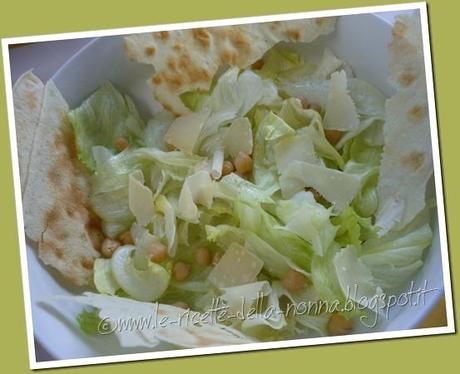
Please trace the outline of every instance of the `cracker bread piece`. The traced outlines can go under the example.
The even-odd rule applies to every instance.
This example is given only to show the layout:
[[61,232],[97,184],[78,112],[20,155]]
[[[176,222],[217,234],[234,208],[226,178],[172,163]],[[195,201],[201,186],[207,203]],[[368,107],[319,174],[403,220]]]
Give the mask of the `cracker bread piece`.
[[24,193],[23,202],[25,231],[28,238],[38,244],[39,257],[44,263],[56,269],[77,286],[87,285],[90,281],[94,259],[100,256],[98,249],[103,239],[99,226],[99,221],[91,211],[88,201],[89,187],[85,171],[77,162],[72,129],[65,119],[69,107],[53,82],[49,80],[45,86],[40,118],[36,131],[30,161],[28,182]]
[[409,16],[405,15],[397,17],[393,29],[392,40],[389,46],[390,64],[390,81],[397,90],[396,94],[387,100],[385,106],[384,144],[377,190],[379,204],[376,216],[376,225],[381,227],[380,236],[392,230],[401,230],[408,224],[422,211],[426,204],[426,187],[433,173],[432,155],[428,104],[422,44],[422,39],[419,13],[416,12]]
[[39,119],[41,109],[44,90],[44,84],[32,71],[28,71],[19,77],[13,88],[13,97],[17,145],[21,187],[22,194],[24,194],[25,188],[27,181],[30,158],[35,132]]
[[136,34],[125,37],[124,42],[125,53],[131,59],[141,63],[150,64],[155,67],[155,73],[149,82],[156,100],[162,104],[164,108],[176,115],[182,115],[189,111],[181,101],[180,95],[185,92],[193,90],[208,90],[214,75],[221,65],[237,66],[241,68],[246,68],[257,61],[272,47],[279,42],[311,42],[319,36],[331,33],[335,27],[335,17],[308,19],[203,28]]

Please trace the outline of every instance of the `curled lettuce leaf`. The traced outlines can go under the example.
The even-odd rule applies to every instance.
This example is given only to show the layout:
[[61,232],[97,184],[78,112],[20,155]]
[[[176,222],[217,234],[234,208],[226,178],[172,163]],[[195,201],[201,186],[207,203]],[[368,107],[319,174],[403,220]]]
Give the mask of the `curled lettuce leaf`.
[[240,227],[253,232],[275,249],[279,253],[307,273],[310,269],[310,265],[312,250],[308,242],[287,228],[283,226],[282,221],[278,220],[262,208],[260,204],[237,201],[234,207],[236,216],[238,217]]
[[331,222],[338,227],[336,234],[335,241],[343,247],[348,245],[352,245],[359,250],[361,247],[362,243],[375,236],[377,229],[376,227],[372,226],[371,219],[359,216],[352,207],[347,207],[341,214],[332,218]]
[[331,210],[324,207],[316,202],[310,192],[300,192],[292,197],[290,200],[280,201],[277,208],[277,214],[285,225],[285,228],[310,243],[314,252],[322,257],[331,244],[335,237],[337,228],[330,222]]
[[126,138],[131,146],[144,146],[144,131],[145,125],[130,98],[121,94],[115,88],[110,82],[106,82],[92,95],[83,102],[81,106],[70,111],[67,116],[74,130],[77,150],[79,159],[91,170],[95,171],[95,162],[93,158],[92,148],[95,146],[103,146],[115,151],[115,142],[120,137]]
[[[340,212],[351,202],[358,192],[360,188],[360,181],[357,176],[329,168],[300,161],[293,161],[280,178],[281,191],[284,197],[289,198],[298,192],[303,191],[305,187],[314,189],[333,205],[334,211]],[[340,190],[336,187],[340,185]]]
[[398,237],[383,238],[382,240],[370,240],[365,244],[361,260],[370,270],[379,285],[385,289],[392,289],[400,287],[423,265],[423,251],[431,244],[432,238],[432,231],[428,223],[421,226]]
[[272,188],[275,192],[278,188],[277,173],[275,165],[275,155],[273,147],[276,141],[288,135],[295,135],[295,131],[281,118],[272,112],[265,112],[261,111],[257,120],[255,130],[253,162],[254,162],[253,173],[254,182],[259,188],[266,189]]
[[93,278],[94,284],[96,288],[99,293],[104,294],[115,295],[116,291],[120,288],[114,277],[112,272],[111,261],[110,259],[105,259],[99,258],[94,261],[94,274]]
[[150,261],[146,262],[146,269],[137,269],[131,255],[135,249],[135,246],[125,245],[117,249],[112,256],[111,261],[112,273],[118,285],[131,297],[136,300],[145,301],[156,301],[164,292],[168,286],[170,278],[169,274],[162,266]]
[[[356,78],[349,78],[348,83],[351,98],[355,104],[357,113],[361,116],[373,117],[383,119],[384,117],[385,96],[377,89],[366,82]],[[281,91],[290,96],[302,99],[306,99],[310,102],[317,104],[324,108],[327,105],[328,97],[331,87],[330,80],[312,79],[306,79],[306,80],[289,83],[283,82],[280,86]]]
[[359,178],[361,186],[352,203],[353,207],[357,213],[364,217],[370,217],[376,212],[378,205],[377,190],[377,186],[379,175],[379,169],[382,150],[382,146],[373,142],[375,132],[380,134],[381,128],[379,123],[374,123],[372,126],[354,138],[347,142],[344,148],[344,156],[348,159],[344,168],[344,172],[355,176]]
[[156,113],[155,117],[149,120],[145,128],[143,137],[145,145],[145,147],[156,148],[162,150],[166,150],[165,135],[170,125],[174,121],[174,116],[168,111],[161,111],[163,112]]
[[169,257],[174,257],[176,253],[177,249],[177,227],[176,214],[175,210],[173,206],[166,196],[160,194],[155,201],[155,207],[157,211],[162,214],[164,221],[164,230],[167,242],[168,251]]
[[222,199],[231,200],[229,201],[240,200],[249,202],[274,203],[274,202],[271,196],[276,190],[273,188],[264,189],[248,181],[234,173],[232,173],[222,178],[218,183],[215,184],[215,196]]
[[267,104],[274,103],[279,100],[274,86],[272,83],[265,81],[259,76],[250,70],[245,70],[240,72],[239,68],[233,67],[224,72],[219,78],[209,97],[203,103],[200,112],[208,112],[209,116],[204,125],[200,133],[198,140],[198,144],[208,137],[216,134],[221,127],[237,118],[243,117],[259,102]]
[[[153,198],[158,196],[158,190],[162,190],[169,186],[174,188],[174,184],[168,184],[168,179],[183,181],[186,176],[204,160],[198,156],[189,156],[179,151],[171,152],[166,152],[153,148],[140,148],[132,150],[128,149],[118,154],[113,154],[108,151],[101,161],[96,166],[96,170],[90,179],[92,188],[90,200],[95,213],[102,219],[104,230],[108,236],[113,237],[130,228],[134,220],[129,203],[129,185],[130,175],[134,172],[142,174],[145,180],[154,180],[155,184],[152,188],[153,194],[151,204],[153,204]],[[138,186],[142,191],[147,192],[147,186]],[[159,180],[152,178],[157,175]]]
[[96,172],[90,177],[91,187],[91,192],[90,201],[95,212],[102,220],[105,233],[110,237],[114,237],[130,228],[134,220],[134,217],[129,207],[129,182],[131,173],[145,169],[152,164],[145,160],[141,160],[136,152],[130,150],[126,150],[118,154],[113,154],[106,149],[106,158],[96,164]]
[[297,72],[305,66],[305,62],[296,52],[291,50],[280,44],[278,44],[267,52],[263,59],[263,66],[258,72],[262,77],[271,79],[275,81],[292,73]]
[[[279,281],[275,281],[272,286],[275,293],[280,297],[285,296],[289,301],[289,303],[285,310],[286,318],[294,318],[296,332],[301,335],[308,336],[315,335],[324,336],[328,335],[327,326],[330,316],[329,314],[320,310],[320,301],[319,296],[314,287],[306,287],[305,289],[295,293],[291,293],[284,288]],[[306,310],[304,313],[295,312],[295,310],[300,311]]]
[[299,99],[295,98],[289,98],[284,101],[278,114],[289,126],[298,130],[296,134],[308,137],[313,143],[316,154],[324,159],[331,161],[336,165],[342,169],[344,162],[338,151],[327,141],[322,124],[322,118],[320,114],[314,110],[308,109],[304,109]]
[[180,97],[181,101],[183,102],[186,107],[195,112],[199,110],[202,104],[209,95],[209,93],[205,91],[199,90],[195,90],[191,91],[187,91],[181,94]]
[[[383,291],[369,269],[357,255],[356,250],[353,246],[347,246],[339,251],[334,257],[333,261],[339,284],[344,295],[355,302],[365,307],[371,307],[375,311],[379,311],[380,308],[384,306],[384,302],[381,298]],[[374,305],[368,302],[373,299],[379,301]]]

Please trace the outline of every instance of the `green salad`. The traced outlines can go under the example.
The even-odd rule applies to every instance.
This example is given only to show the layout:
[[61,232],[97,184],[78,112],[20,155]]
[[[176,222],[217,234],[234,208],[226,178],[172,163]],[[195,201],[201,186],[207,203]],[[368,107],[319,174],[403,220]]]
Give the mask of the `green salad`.
[[[78,156],[90,175],[92,210],[100,217],[105,238],[101,248],[102,257],[94,261],[94,285],[100,295],[91,294],[94,311],[85,310],[77,319],[85,332],[92,332],[98,320],[111,315],[106,296],[133,310],[157,304],[167,315],[190,309],[202,315],[221,306],[230,311],[213,325],[240,341],[260,341],[350,333],[355,319],[368,313],[380,313],[387,293],[404,286],[423,264],[423,252],[431,243],[432,237],[427,206],[403,227],[389,230],[385,214],[378,216],[379,200],[378,187],[385,136],[385,96],[369,83],[354,77],[349,66],[326,49],[318,63],[307,62],[294,50],[278,45],[267,53],[262,63],[246,69],[231,67],[219,70],[208,90],[188,91],[180,99],[191,112],[177,117],[164,110],[148,120],[141,117],[133,101],[108,81],[67,116],[73,128]],[[193,346],[182,339],[165,336],[161,339],[177,345]],[[301,304],[322,302],[323,307],[292,311]],[[378,303],[363,305],[373,298],[378,298]]]

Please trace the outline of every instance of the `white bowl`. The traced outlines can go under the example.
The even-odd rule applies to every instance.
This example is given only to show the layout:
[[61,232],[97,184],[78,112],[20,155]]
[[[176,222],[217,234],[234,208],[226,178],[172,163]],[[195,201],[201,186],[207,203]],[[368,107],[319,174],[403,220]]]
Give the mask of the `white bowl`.
[[[38,259],[34,248],[28,248],[28,266],[31,296],[34,334],[42,346],[56,359],[84,358],[104,355],[114,355],[139,352],[148,350],[120,348],[114,337],[90,337],[81,333],[74,319],[81,309],[79,305],[65,302],[55,303],[55,307],[47,306],[39,302],[55,295],[75,294],[83,291],[68,287],[56,273],[44,267]],[[123,52],[121,37],[105,37],[96,39],[69,60],[52,78],[72,108],[77,106],[103,82],[109,80],[133,97],[145,116],[152,115],[155,108],[146,98],[150,97],[145,81],[152,72],[151,67],[128,61]],[[328,46],[341,58],[345,60],[351,65],[356,76],[373,84],[387,95],[391,95],[393,91],[387,82],[388,72],[388,57],[387,46],[391,36],[391,26],[375,14],[342,16],[338,21],[336,32],[332,35],[320,38],[315,44]],[[438,289],[427,294],[424,305],[392,309],[390,321],[381,320],[378,329],[366,330],[362,325],[356,332],[405,330],[414,328],[427,314],[443,293],[441,255],[437,222],[433,220],[434,234],[432,248],[428,249],[424,267],[414,280],[419,287],[427,279],[429,288]]]

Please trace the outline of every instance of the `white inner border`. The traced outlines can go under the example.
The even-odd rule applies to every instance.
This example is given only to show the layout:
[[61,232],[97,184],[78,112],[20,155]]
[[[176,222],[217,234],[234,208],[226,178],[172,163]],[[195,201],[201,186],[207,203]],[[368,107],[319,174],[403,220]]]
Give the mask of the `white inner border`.
[[[2,48],[11,151],[20,255],[29,357],[30,369],[38,369],[118,362],[201,355],[232,352],[250,351],[338,343],[444,334],[455,332],[451,284],[449,265],[441,165],[440,160],[431,56],[427,10],[426,2],[412,3],[296,13],[192,22],[91,31],[54,34],[6,38],[2,38]],[[199,348],[98,357],[36,362],[33,332],[25,237],[23,219],[23,215],[15,125],[9,51],[9,44],[16,44],[93,37],[183,29],[253,23],[302,19],[330,16],[338,16],[404,10],[420,10],[428,97],[433,159],[442,261],[447,317],[448,325],[444,327],[370,333],[355,335],[292,340],[288,341],[256,343],[205,348]]]

